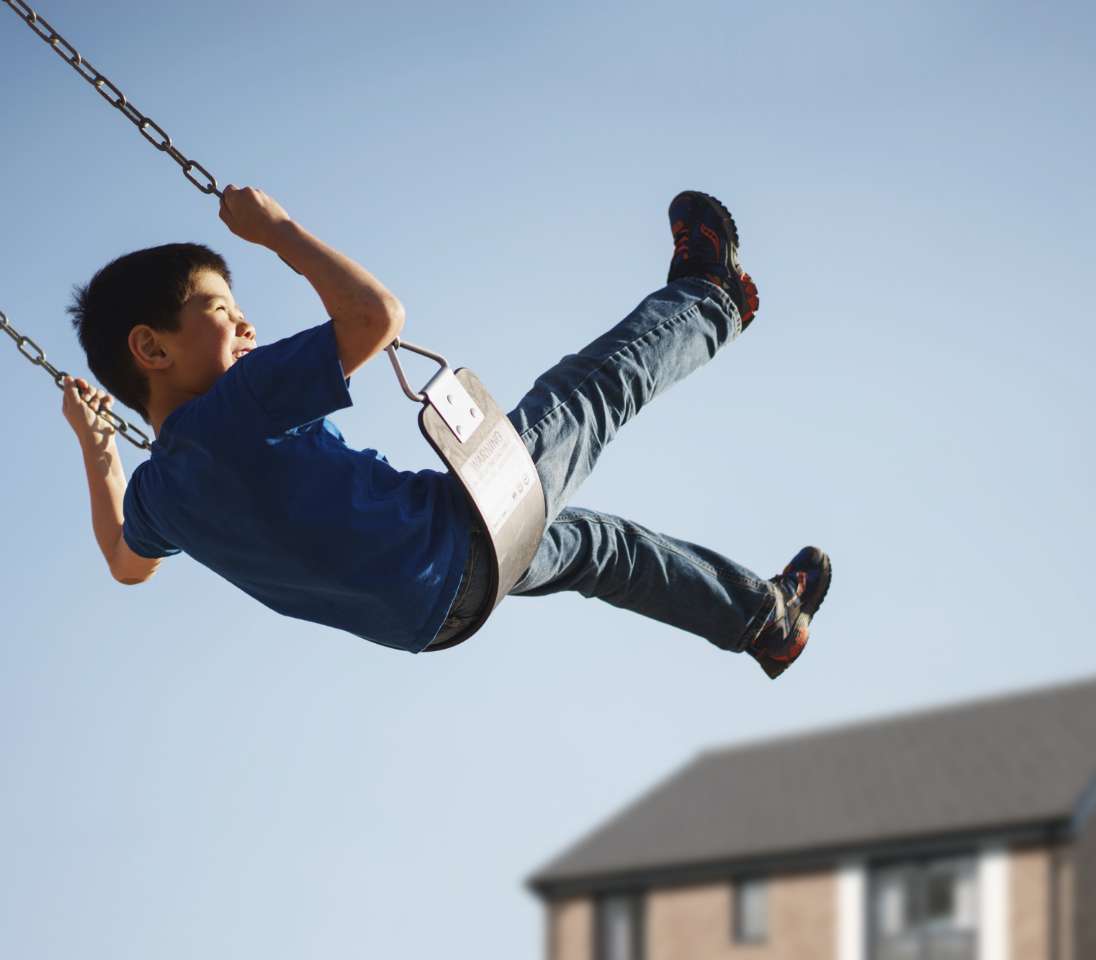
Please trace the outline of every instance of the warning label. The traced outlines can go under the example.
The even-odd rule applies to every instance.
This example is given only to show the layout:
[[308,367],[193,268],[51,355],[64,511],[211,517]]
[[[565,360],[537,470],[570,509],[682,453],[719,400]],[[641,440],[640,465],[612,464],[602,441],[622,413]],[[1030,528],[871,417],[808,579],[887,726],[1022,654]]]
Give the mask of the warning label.
[[460,475],[484,514],[490,532],[493,536],[499,531],[524,497],[533,489],[535,477],[534,469],[519,438],[496,425],[460,468]]

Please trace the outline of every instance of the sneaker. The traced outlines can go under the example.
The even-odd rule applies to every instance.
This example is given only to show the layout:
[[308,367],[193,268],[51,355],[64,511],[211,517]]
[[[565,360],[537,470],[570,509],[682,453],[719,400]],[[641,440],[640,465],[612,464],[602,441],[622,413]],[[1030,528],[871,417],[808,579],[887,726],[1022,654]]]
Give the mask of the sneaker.
[[668,282],[685,277],[696,277],[707,280],[721,287],[738,306],[743,330],[750,324],[760,306],[757,288],[750,276],[742,270],[738,256],[738,237],[736,225],[730,213],[718,199],[698,191],[683,191],[672,200],[668,211],[674,242],[674,253],[668,273]]
[[768,620],[752,643],[748,651],[771,679],[777,678],[798,658],[807,644],[811,620],[823,601],[829,588],[831,577],[831,565],[828,556],[817,547],[805,547],[794,557],[781,574],[772,578],[776,602]]

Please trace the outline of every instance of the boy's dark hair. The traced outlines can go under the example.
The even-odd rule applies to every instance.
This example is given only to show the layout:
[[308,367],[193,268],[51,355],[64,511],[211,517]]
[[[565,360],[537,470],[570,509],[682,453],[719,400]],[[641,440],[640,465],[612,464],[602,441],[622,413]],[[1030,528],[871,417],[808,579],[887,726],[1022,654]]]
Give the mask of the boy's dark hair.
[[218,254],[202,244],[174,243],[141,250],[120,257],[99,270],[85,287],[74,287],[72,304],[68,310],[93,374],[114,397],[137,412],[148,422],[148,380],[136,364],[128,345],[129,332],[137,325],[144,324],[156,330],[175,331],[179,329],[179,312],[189,295],[195,274],[206,269],[216,272],[231,286],[231,275],[225,260]]

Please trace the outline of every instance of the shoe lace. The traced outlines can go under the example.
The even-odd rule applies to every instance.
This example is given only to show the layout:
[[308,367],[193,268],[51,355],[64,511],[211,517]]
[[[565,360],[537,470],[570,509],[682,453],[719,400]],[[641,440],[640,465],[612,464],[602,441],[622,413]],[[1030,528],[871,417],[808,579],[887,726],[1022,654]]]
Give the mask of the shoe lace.
[[796,610],[800,607],[807,588],[807,574],[803,571],[794,571],[783,574],[780,578],[786,592],[786,604]]

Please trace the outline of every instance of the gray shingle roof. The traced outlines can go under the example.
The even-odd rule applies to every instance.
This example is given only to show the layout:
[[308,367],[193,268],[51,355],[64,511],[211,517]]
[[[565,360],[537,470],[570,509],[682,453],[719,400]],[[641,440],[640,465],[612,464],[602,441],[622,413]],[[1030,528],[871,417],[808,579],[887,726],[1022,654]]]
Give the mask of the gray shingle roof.
[[913,839],[1068,821],[1096,773],[1096,678],[1087,681],[704,753],[538,871],[529,882],[543,893],[592,878],[756,858],[801,855],[812,850],[841,850]]

